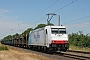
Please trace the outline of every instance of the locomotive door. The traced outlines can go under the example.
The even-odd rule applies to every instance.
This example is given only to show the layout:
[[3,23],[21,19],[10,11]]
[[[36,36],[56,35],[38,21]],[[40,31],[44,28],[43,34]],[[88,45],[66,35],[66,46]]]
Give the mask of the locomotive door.
[[48,38],[47,29],[45,29],[45,40],[44,44],[46,45]]

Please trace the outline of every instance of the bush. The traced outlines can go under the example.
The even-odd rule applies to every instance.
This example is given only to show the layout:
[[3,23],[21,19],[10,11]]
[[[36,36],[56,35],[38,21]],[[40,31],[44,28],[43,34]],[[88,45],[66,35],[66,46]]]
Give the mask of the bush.
[[90,48],[90,35],[88,34],[85,35],[85,33],[84,35],[82,31],[80,31],[76,33],[69,34],[69,39],[70,45],[71,45],[83,48],[85,47],[86,48]]
[[0,51],[5,50],[10,50],[5,46],[0,46]]

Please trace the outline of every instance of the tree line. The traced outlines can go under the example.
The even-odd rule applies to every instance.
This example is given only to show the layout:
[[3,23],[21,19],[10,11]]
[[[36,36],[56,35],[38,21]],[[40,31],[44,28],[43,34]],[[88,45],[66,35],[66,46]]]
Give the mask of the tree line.
[[82,47],[80,48],[85,47],[86,47],[90,48],[90,35],[88,34],[85,35],[82,31],[78,31],[80,32],[70,34],[68,35],[69,37],[69,41],[70,45],[77,46],[78,47]]

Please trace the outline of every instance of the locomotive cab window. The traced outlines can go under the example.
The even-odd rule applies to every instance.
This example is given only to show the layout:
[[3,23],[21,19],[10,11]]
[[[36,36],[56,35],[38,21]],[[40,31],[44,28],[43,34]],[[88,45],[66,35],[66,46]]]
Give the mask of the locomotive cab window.
[[54,34],[66,34],[66,28],[51,28],[51,33]]

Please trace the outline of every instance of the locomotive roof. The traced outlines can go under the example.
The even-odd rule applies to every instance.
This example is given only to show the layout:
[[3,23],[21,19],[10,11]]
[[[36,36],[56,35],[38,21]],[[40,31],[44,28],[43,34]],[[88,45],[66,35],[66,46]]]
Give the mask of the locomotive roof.
[[41,30],[44,30],[46,28],[67,28],[64,26],[44,26],[46,27],[39,28],[35,30],[30,31],[33,32]]
[[64,26],[47,26],[45,27],[56,28],[67,28]]

